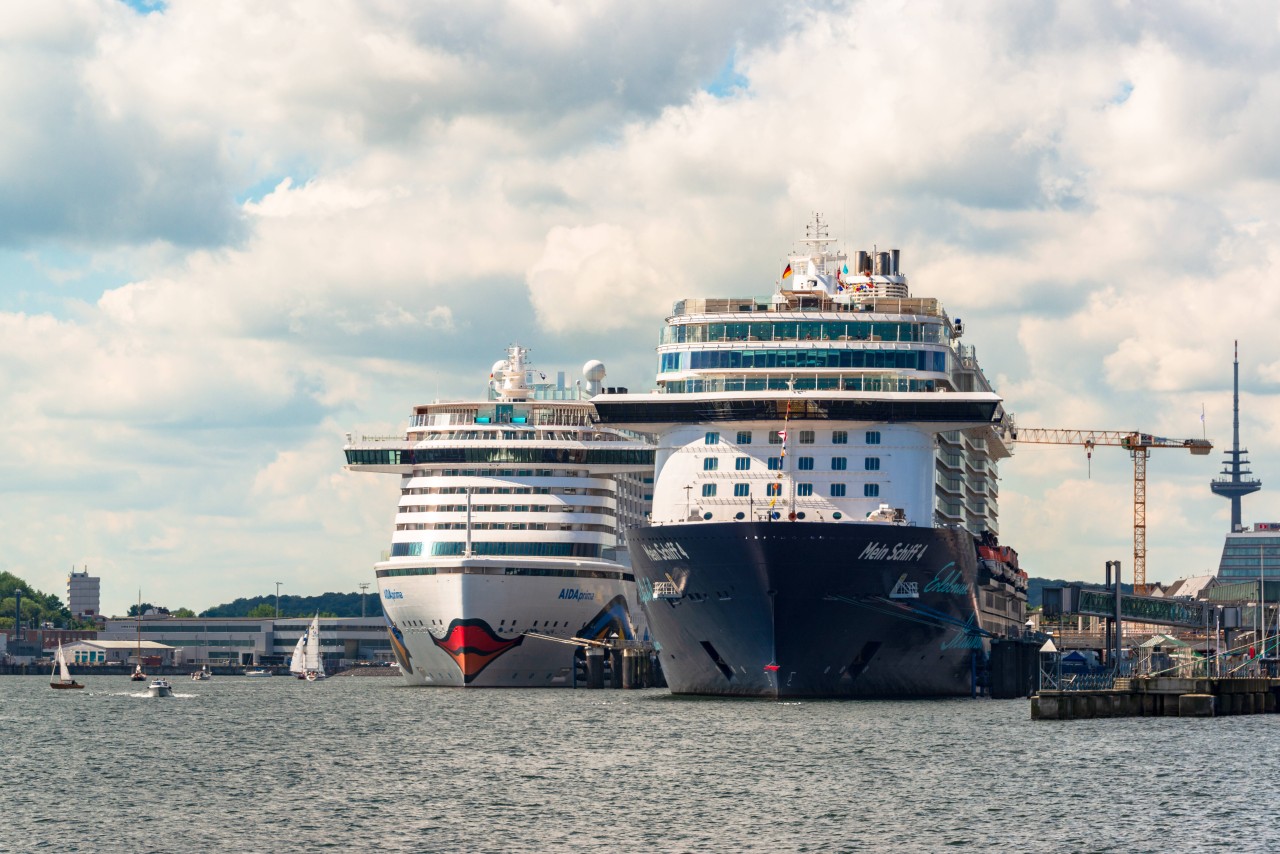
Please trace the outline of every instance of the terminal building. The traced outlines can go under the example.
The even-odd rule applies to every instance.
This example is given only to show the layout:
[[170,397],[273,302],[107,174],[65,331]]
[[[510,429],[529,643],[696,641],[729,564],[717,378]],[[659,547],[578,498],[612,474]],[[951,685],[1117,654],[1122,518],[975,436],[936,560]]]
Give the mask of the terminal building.
[[[298,639],[307,631],[312,618],[185,618],[160,615],[147,615],[140,618],[109,618],[98,638],[105,641],[154,642],[174,649],[172,663],[176,665],[245,666],[280,666],[288,663]],[[329,670],[357,662],[394,662],[385,619],[379,614],[373,617],[321,618],[319,623],[322,654]]]

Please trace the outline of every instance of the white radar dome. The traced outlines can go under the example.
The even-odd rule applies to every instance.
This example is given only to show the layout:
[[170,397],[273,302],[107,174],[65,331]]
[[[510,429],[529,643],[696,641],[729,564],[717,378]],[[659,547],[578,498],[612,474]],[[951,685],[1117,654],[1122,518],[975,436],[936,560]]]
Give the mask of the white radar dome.
[[586,363],[583,368],[583,372],[584,378],[590,382],[597,383],[602,382],[606,375],[606,369],[604,364],[597,360],[591,360]]
[[495,362],[491,369],[491,375],[496,376],[500,375],[507,367],[507,360],[500,360]]

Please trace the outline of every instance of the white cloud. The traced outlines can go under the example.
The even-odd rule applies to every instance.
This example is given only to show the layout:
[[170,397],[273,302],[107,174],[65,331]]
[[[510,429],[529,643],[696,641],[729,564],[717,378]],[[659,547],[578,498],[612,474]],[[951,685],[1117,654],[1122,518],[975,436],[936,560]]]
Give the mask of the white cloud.
[[[477,394],[479,376],[512,339],[532,345],[544,369],[604,358],[615,382],[647,385],[655,333],[674,298],[703,295],[765,295],[812,209],[856,247],[899,245],[915,291],[942,298],[1024,425],[1197,434],[1202,403],[1211,440],[1230,441],[1230,341],[1242,341],[1243,436],[1259,475],[1280,468],[1280,356],[1273,331],[1280,252],[1274,204],[1279,174],[1280,46],[1274,11],[1261,6],[1135,5],[986,2],[926,8],[881,0],[774,7],[727,3],[275,3],[176,1],[145,17],[109,0],[0,7],[0,102],[10,131],[0,137],[0,249],[23,257],[37,283],[0,284],[0,392],[9,447],[0,538],[20,545],[0,565],[58,591],[63,567],[88,561],[107,575],[108,604],[123,610],[134,588],[168,585],[193,608],[252,592],[261,578],[287,571],[294,593],[352,582],[388,540],[394,485],[340,473],[341,432],[391,421],[425,398]],[[1123,558],[1131,488],[1121,453],[1094,452],[1095,480],[1081,480],[1076,450],[1024,449],[1002,469],[1003,534],[1041,575],[1097,576],[1098,554]],[[1200,572],[1219,546],[1225,503],[1207,493],[1213,460],[1153,461],[1151,477],[1168,509],[1152,509],[1152,578]],[[716,95],[703,90],[730,62],[744,84]],[[1245,501],[1254,517],[1277,516],[1266,491]],[[191,568],[181,588],[170,578],[175,564]]]

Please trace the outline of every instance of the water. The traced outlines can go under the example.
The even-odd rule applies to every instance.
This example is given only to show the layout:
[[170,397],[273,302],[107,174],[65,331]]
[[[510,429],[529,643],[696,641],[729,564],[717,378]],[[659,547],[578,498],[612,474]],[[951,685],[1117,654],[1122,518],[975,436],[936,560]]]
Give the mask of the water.
[[384,851],[939,851],[944,850],[1088,852],[1255,851],[1280,844],[1271,810],[1280,799],[1280,717],[1031,722],[1028,701],[780,702],[675,699],[661,691],[405,689],[398,678],[339,678],[313,684],[282,678],[217,677],[203,684],[174,679],[176,697],[154,699],[125,677],[83,677],[84,691],[52,691],[43,677],[0,677],[0,730],[9,749],[0,790],[6,821],[0,850],[267,852],[335,850]]

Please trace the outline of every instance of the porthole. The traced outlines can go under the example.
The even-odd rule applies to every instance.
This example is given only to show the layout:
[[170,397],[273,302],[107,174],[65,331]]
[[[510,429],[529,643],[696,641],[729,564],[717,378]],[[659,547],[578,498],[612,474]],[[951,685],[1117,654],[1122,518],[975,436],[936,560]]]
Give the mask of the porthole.
[[745,518],[745,514],[743,512],[739,512],[735,514],[735,520],[742,520]]
[[802,511],[797,513],[796,514],[796,518],[799,519],[804,519],[806,514],[804,514],[806,513]]
[[833,513],[833,519],[838,520],[842,519],[842,513],[838,511]]
[[706,512],[702,515],[704,520],[708,520],[712,519],[713,515],[711,512]]

